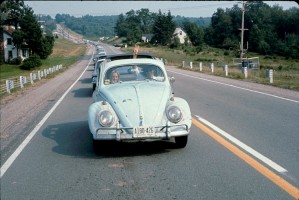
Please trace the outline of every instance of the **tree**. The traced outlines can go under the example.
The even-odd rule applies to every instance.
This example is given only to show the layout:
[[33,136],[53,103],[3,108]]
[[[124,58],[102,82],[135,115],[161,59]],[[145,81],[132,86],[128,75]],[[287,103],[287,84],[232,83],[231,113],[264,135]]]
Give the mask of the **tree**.
[[232,23],[231,18],[223,9],[219,8],[218,8],[216,13],[213,14],[211,21],[211,25],[214,31],[213,32],[213,44],[217,47],[222,47],[224,42],[225,38],[230,37],[231,34],[232,36]]
[[119,37],[125,37],[127,34],[127,30],[125,16],[122,14],[120,14],[117,20],[116,25],[114,28],[116,33]]
[[54,44],[55,39],[54,38],[52,35],[47,34],[46,36],[41,39],[41,43],[40,52],[38,55],[39,55],[41,59],[46,59],[52,52]]
[[1,25],[13,25],[17,30],[20,20],[21,20],[24,13],[24,6],[25,8],[24,1],[22,0],[6,0],[2,2],[0,7],[1,13]]
[[23,43],[24,34],[23,31],[19,30],[15,30],[12,34],[13,40],[13,42],[16,47],[17,51],[17,55],[19,55],[19,50],[21,47]]
[[143,34],[147,34],[151,33],[152,29],[153,21],[153,16],[154,16],[150,11],[149,13],[149,9],[146,9],[142,8],[141,10],[137,10],[136,13],[139,20],[141,29]]
[[31,8],[27,7],[25,8],[24,9],[24,15],[20,23],[20,29],[24,34],[24,39],[25,41],[28,45],[32,52],[30,53],[33,54],[35,53],[39,55],[41,46],[42,44],[41,39],[42,41],[42,31],[40,28],[40,26],[34,16],[33,11]]
[[201,46],[203,45],[204,33],[203,29],[197,26],[196,23],[188,22],[190,21],[186,21],[182,23],[184,24],[183,25],[184,29],[186,32],[191,41],[191,43],[195,46]]
[[167,15],[161,13],[161,10],[159,10],[159,12],[155,18],[153,28],[154,37],[154,41],[157,41],[157,43],[162,45],[166,45],[171,43],[172,36],[175,29],[175,23],[172,19],[171,13],[169,11]]
[[126,36],[128,41],[132,43],[136,43],[136,42],[140,41],[142,34],[142,32],[140,24],[140,18],[139,18],[134,10],[132,10],[126,13],[127,17],[126,19],[127,25],[129,28],[127,30],[127,36]]

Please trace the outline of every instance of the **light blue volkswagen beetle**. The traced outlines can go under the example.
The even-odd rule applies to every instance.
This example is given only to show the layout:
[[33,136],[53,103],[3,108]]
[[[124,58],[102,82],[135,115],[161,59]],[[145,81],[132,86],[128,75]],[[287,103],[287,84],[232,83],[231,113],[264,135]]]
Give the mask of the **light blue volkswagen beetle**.
[[174,138],[176,148],[183,148],[186,146],[192,122],[191,112],[188,103],[184,99],[173,96],[172,87],[170,81],[175,80],[168,78],[163,62],[158,60],[157,59],[128,59],[112,61],[103,61],[102,63],[100,76],[98,76],[97,85],[93,95],[94,103],[90,105],[88,112],[88,122],[90,131],[93,137],[93,144],[96,151],[102,143],[108,140],[125,141],[132,140],[136,141],[153,140],[170,140]]

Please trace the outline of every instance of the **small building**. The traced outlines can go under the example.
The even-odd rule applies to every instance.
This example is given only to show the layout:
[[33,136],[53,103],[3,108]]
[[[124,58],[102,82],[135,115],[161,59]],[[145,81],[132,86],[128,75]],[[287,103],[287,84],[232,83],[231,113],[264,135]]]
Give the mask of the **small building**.
[[187,36],[186,32],[185,32],[179,27],[177,28],[176,28],[173,34],[173,37],[175,37],[179,38],[180,43],[183,44],[185,43],[185,38],[187,38]]
[[14,30],[15,29],[10,26],[9,26],[4,29],[1,27],[2,31],[1,29],[1,51],[3,54],[3,58],[0,59],[7,63],[11,60],[15,58],[19,57],[23,60],[28,57],[29,57],[29,49],[26,44],[23,44],[19,49],[14,45],[13,40],[12,34]]
[[147,43],[151,41],[154,35],[155,34],[143,34],[141,38],[141,40],[145,43]]

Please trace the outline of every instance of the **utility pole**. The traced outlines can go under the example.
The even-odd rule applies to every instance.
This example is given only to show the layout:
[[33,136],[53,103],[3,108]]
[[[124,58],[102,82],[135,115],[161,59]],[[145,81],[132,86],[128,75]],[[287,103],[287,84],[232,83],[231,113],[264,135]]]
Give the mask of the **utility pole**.
[[241,30],[241,37],[240,52],[240,56],[241,62],[243,57],[243,56],[247,50],[248,48],[248,41],[247,44],[247,49],[245,49],[243,48],[244,38],[244,31],[249,29],[244,29],[244,19],[245,7],[246,1],[242,1],[242,25],[241,29],[238,30]]

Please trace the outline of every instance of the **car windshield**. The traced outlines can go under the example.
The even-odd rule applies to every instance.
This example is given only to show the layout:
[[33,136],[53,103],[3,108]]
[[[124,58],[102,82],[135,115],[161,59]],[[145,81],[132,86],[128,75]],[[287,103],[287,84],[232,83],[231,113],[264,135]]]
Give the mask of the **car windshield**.
[[165,80],[165,76],[161,68],[155,65],[147,64],[139,64],[135,65],[126,65],[114,67],[107,70],[105,75],[104,82],[105,85],[121,82],[138,81],[157,81],[162,82]]

